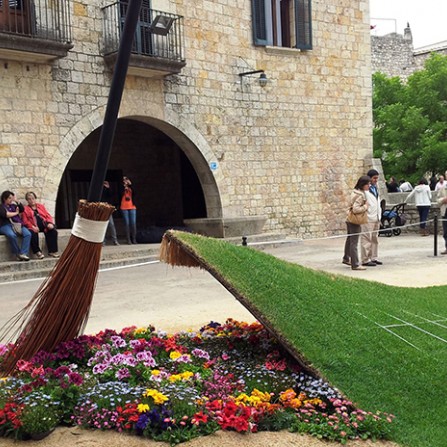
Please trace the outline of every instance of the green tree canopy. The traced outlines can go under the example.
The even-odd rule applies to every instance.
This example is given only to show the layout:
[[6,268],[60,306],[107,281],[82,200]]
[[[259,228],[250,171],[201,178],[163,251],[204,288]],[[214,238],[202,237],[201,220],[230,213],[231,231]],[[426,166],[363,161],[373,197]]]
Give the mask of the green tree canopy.
[[409,76],[408,80],[405,84],[397,77],[388,77],[381,73],[374,73],[373,78],[373,110],[374,128],[373,132],[374,148],[374,156],[381,159],[386,176],[392,175],[415,182],[421,177],[427,174],[443,174],[447,168],[447,56],[442,56],[434,52],[426,62],[423,70],[418,71]]

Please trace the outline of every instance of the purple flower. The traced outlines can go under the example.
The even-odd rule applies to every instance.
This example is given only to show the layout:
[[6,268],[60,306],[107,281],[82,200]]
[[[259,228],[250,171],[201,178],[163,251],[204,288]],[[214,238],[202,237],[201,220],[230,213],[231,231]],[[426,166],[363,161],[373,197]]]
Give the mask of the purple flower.
[[126,378],[130,377],[130,373],[128,369],[126,368],[122,368],[118,370],[115,375],[117,379],[122,380]]
[[93,374],[101,374],[105,372],[107,368],[107,366],[103,364],[98,364],[94,366],[93,370]]
[[149,422],[149,417],[146,413],[142,413],[139,417],[139,418],[135,426],[136,430],[140,431],[144,431],[144,430],[147,426]]
[[70,372],[68,376],[69,382],[75,385],[80,386],[83,382],[83,376],[78,373],[74,372]]
[[147,351],[143,351],[136,354],[136,359],[143,362],[145,366],[149,367],[153,367],[156,366],[156,362],[152,355],[152,353]]
[[191,363],[192,361],[190,355],[186,354],[183,354],[175,360],[176,362],[181,363]]
[[193,355],[198,358],[201,358],[206,360],[210,360],[210,356],[209,356],[208,352],[205,351],[197,348],[192,351],[192,355]]
[[67,374],[68,374],[71,372],[70,368],[64,365],[63,365],[59,367],[54,371],[54,375],[58,378],[60,378]]
[[141,344],[140,340],[131,340],[129,343],[130,346],[134,349],[140,348]]
[[112,343],[115,348],[121,348],[126,347],[126,341],[122,338],[119,336],[112,336],[111,339]]

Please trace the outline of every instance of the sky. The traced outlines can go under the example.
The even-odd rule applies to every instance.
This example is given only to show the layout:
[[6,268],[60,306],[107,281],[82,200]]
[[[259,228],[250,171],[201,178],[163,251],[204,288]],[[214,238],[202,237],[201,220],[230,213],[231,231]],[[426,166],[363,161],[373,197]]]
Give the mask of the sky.
[[409,22],[413,38],[413,45],[415,49],[424,46],[447,40],[447,0],[370,0],[370,9],[371,25],[377,26],[371,31],[373,35],[383,35],[392,32],[403,33],[408,21]]

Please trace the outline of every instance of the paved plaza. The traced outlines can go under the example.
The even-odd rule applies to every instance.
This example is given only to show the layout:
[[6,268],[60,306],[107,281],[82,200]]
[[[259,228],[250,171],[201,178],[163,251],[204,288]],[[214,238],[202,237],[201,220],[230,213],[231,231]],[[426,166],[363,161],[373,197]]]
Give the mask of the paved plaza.
[[[157,261],[150,261],[137,266],[106,269],[100,272],[86,332],[93,333],[106,328],[120,329],[130,325],[144,326],[150,324],[170,332],[180,330],[197,329],[211,320],[222,322],[228,317],[251,322],[253,317],[229,292],[208,273],[202,270],[168,266]],[[379,256],[385,265],[369,268],[364,271],[354,271],[341,263],[345,237],[303,241],[270,243],[263,248],[262,244],[252,245],[285,260],[327,272],[375,281],[397,286],[424,287],[447,284],[447,256],[434,256],[433,236],[423,237],[413,234],[379,238]],[[27,303],[41,284],[42,279],[11,282],[2,284],[2,295],[0,299],[0,327]],[[443,248],[443,238],[438,239],[438,254]]]

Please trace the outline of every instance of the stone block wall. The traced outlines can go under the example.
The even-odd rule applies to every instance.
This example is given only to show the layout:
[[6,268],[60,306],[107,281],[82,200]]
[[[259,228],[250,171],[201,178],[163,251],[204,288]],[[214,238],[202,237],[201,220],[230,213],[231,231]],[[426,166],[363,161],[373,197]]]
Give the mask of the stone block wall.
[[[345,209],[349,194],[358,177],[369,168],[372,154],[371,103],[371,61],[368,0],[332,0],[312,3],[313,50],[309,51],[274,47],[255,47],[252,38],[251,1],[210,0],[159,2],[153,0],[152,7],[184,16],[184,44],[187,64],[180,74],[160,79],[128,76],[119,117],[159,124],[161,129],[174,129],[170,137],[200,161],[202,186],[206,189],[210,177],[216,185],[224,218],[263,216],[267,218],[264,231],[283,232],[306,238],[324,235],[344,228]],[[66,57],[43,65],[0,60],[0,189],[13,189],[21,198],[27,190],[33,189],[53,213],[61,177],[68,162],[81,143],[102,124],[112,75],[102,58],[103,20],[101,9],[105,2],[97,0],[76,0],[71,5],[73,48]],[[263,68],[269,80],[267,87],[262,88],[254,77],[240,77],[239,73]],[[206,168],[211,163],[218,167],[212,172]]]
[[413,54],[413,46],[412,39],[407,38],[403,35],[395,33],[391,33],[384,36],[371,36],[372,73],[380,72],[392,77],[397,76],[405,79],[415,71],[419,69]]

